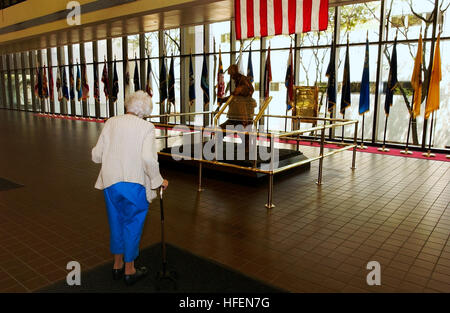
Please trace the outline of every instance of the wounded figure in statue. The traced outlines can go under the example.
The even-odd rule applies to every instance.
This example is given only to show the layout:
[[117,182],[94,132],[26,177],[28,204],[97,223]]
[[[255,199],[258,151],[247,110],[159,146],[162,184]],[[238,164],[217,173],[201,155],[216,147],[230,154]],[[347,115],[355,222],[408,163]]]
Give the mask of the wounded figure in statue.
[[[237,65],[233,64],[228,68],[228,72],[235,85],[235,89],[230,96],[218,99],[219,106],[216,111],[219,111],[222,104],[227,102],[231,95],[233,98],[229,104],[227,115],[228,120],[221,124],[220,127],[225,130],[228,125],[236,126],[241,125],[244,127],[253,123],[254,114],[254,110],[256,106],[256,102],[252,97],[254,89],[249,77],[243,75],[239,73]],[[238,134],[245,145],[245,151],[249,152],[249,141],[250,139],[248,134]]]

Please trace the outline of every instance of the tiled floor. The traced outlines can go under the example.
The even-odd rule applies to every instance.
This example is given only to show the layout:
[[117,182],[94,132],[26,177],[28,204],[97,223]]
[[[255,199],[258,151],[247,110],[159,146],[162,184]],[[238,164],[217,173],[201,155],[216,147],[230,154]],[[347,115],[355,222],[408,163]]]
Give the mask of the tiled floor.
[[[247,182],[230,182],[214,176],[204,179],[204,191],[198,194],[195,174],[162,167],[162,173],[171,181],[165,201],[167,241],[200,255],[211,258],[250,275],[295,292],[450,292],[450,163],[358,153],[355,173],[350,170],[352,152],[344,152],[325,159],[324,166],[323,187],[315,186],[318,163],[313,163],[310,172],[275,178],[274,197],[275,209],[268,211],[263,207],[267,196],[267,184],[252,185]],[[26,187],[0,192],[0,292],[23,292],[32,291],[65,277],[67,261],[75,260],[81,262],[83,271],[110,260],[108,227],[102,193],[93,188],[99,167],[90,161],[90,149],[94,146],[102,124],[35,117],[31,114],[0,110],[0,176]],[[159,203],[155,201],[151,206],[142,241],[143,248],[160,240]],[[373,259],[381,264],[381,286],[368,286],[366,282],[366,264]],[[306,154],[317,153],[315,148],[301,147]]]

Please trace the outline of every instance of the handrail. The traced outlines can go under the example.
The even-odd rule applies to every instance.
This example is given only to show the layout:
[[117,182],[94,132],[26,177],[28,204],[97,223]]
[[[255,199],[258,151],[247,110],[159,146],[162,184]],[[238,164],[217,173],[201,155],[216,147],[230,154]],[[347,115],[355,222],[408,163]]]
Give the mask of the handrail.
[[219,111],[214,117],[214,126],[217,126],[218,121],[220,117],[224,111],[228,106],[231,101],[234,97],[235,96],[231,95]]
[[153,118],[166,117],[185,116],[191,115],[208,114],[213,113],[213,111],[205,111],[203,112],[195,112],[177,113],[173,113],[167,114],[153,115],[143,117],[149,119]]
[[258,114],[254,120],[254,124],[255,128],[256,128],[259,121],[262,117],[264,113],[272,99],[272,96],[269,96],[269,97],[265,99],[263,105]]

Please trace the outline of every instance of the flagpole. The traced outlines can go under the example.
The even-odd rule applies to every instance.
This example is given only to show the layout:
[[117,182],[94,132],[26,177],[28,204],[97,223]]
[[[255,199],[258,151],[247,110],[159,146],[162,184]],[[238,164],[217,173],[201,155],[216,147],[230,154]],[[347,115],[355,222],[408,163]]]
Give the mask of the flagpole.
[[[406,143],[405,148],[404,150],[400,151],[401,154],[410,155],[412,154],[412,152],[408,150],[409,143],[410,131],[412,123],[412,109],[410,109],[409,112],[410,114],[408,127]],[[413,90],[413,98],[414,100],[414,95],[415,93]]]
[[437,156],[433,153],[431,153],[431,147],[433,131],[434,114],[434,110],[432,113],[432,115],[430,129],[430,134],[429,141],[428,150],[427,152],[422,154],[423,156],[428,157],[433,157]]
[[378,151],[384,152],[388,152],[391,150],[385,147],[386,138],[386,134],[388,119],[389,115],[386,115],[384,131],[383,145],[382,148],[378,148]]

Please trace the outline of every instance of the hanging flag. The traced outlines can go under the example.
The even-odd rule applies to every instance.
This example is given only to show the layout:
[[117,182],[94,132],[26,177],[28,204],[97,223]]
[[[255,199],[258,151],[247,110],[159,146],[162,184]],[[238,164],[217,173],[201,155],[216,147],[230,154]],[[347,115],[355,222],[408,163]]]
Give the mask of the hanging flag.
[[423,55],[422,38],[422,34],[420,34],[417,53],[414,65],[414,68],[411,80],[411,83],[414,90],[414,94],[412,108],[413,108],[412,112],[413,118],[415,118],[420,115],[420,109],[422,101],[422,87],[423,83],[422,78],[422,59]]
[[113,82],[111,99],[114,104],[117,101],[118,97],[119,89],[119,85],[117,69],[117,65],[116,60],[114,60],[113,71]]
[[253,67],[252,62],[252,55],[251,48],[250,48],[248,61],[247,72],[247,77],[249,77],[251,82],[253,83],[254,81]]
[[77,62],[77,72],[76,89],[77,93],[78,101],[81,101],[83,96],[81,84],[81,75],[79,65]]
[[159,77],[160,85],[160,103],[163,103],[167,98],[167,72],[165,62],[165,58],[163,55],[160,71],[160,79]]
[[270,45],[269,47],[265,65],[264,76],[264,80],[263,91],[264,99],[266,99],[269,97],[270,89],[270,84],[272,80],[271,64],[270,57]]
[[224,73],[221,54],[221,49],[219,49],[219,64],[217,78],[218,83],[217,88],[217,98],[220,99],[224,97],[225,93],[225,88]]
[[[195,87],[195,80],[194,75],[192,58],[192,54],[190,55],[189,72],[189,104],[192,105],[195,103],[196,96]],[[219,59],[220,57],[220,51],[219,53]],[[219,66],[219,72],[220,70],[220,64]]]
[[103,69],[102,76],[101,80],[104,85],[104,93],[107,101],[109,97],[109,83],[108,72],[106,60],[105,61]]
[[203,98],[204,106],[208,105],[210,101],[209,98],[209,87],[208,70],[207,65],[206,56],[204,53],[203,58],[202,72],[201,79],[201,87],[203,91]]
[[151,96],[149,97],[153,97],[152,80],[152,71],[151,62],[150,58],[148,58],[147,65],[147,69],[146,86],[146,92]]
[[70,98],[69,95],[69,90],[65,68],[64,66],[61,67],[62,73],[62,93],[64,98],[65,98],[68,102]]
[[49,76],[49,92],[50,100],[53,101],[54,99],[54,84],[53,75],[53,71],[51,67],[48,68]]
[[361,84],[360,89],[359,110],[359,114],[361,115],[369,111],[370,109],[370,89],[369,56],[369,42],[367,38],[366,40],[366,47],[364,65]]
[[336,68],[335,64],[336,48],[333,41],[330,56],[330,60],[326,73],[327,78],[328,77],[327,95],[328,103],[328,112],[332,112],[336,104]]
[[70,94],[70,98],[71,100],[75,100],[75,85],[74,78],[73,67],[70,63],[69,68],[69,76]]
[[290,48],[289,55],[287,64],[287,68],[285,78],[285,85],[287,89],[286,94],[286,98],[287,110],[291,110],[293,106],[294,96],[293,88],[294,84],[293,62],[292,48],[292,45],[291,43]]
[[432,112],[439,110],[440,100],[440,82],[442,79],[441,63],[440,48],[440,32],[439,34],[436,43],[432,69],[430,80],[429,88],[427,98],[425,109],[425,119],[428,119]]
[[137,60],[135,60],[134,78],[133,80],[134,84],[134,91],[137,91],[141,89],[140,86],[139,72],[138,67]]
[[41,98],[40,97],[41,91],[40,91],[42,88],[39,82],[40,80],[40,78],[39,63],[37,67],[36,66],[35,81],[34,91],[35,97]]
[[94,60],[93,64],[94,68],[93,73],[94,71],[94,98],[96,102],[100,101],[99,81],[98,70],[98,63]]
[[263,37],[283,34],[288,35],[288,34],[301,33],[312,31],[322,31],[327,29],[328,25],[328,0],[271,0],[267,1],[255,0],[235,0],[235,24],[236,36],[237,40],[255,37]]
[[171,61],[169,70],[168,83],[168,103],[171,104],[175,105],[175,87],[174,60],[173,56],[172,54]]
[[127,98],[131,93],[130,76],[130,74],[129,63],[128,58],[125,62],[124,83],[124,88],[125,98]]
[[240,74],[245,75],[244,67],[243,62],[243,53],[242,48],[243,44],[241,42],[240,49],[238,59],[238,70]]
[[351,106],[351,88],[350,73],[349,52],[349,43],[347,38],[347,45],[345,61],[344,67],[343,80],[341,99],[341,106],[340,113],[345,116],[345,111],[347,107]]
[[396,47],[397,43],[397,36],[395,39],[391,60],[390,67],[389,76],[386,88],[385,110],[385,114],[389,116],[390,110],[391,105],[392,107],[393,101],[394,91],[397,87],[398,85],[397,72],[397,51]]
[[86,63],[83,63],[81,66],[81,76],[82,94],[82,100],[87,100],[89,97],[89,86],[88,82],[87,73]]
[[57,77],[56,84],[58,99],[58,101],[61,101],[63,99],[62,84],[61,75],[60,73],[61,69],[57,69]]
[[45,65],[44,64],[43,73],[42,91],[42,97],[46,99],[49,97],[48,87],[47,78],[47,69]]

